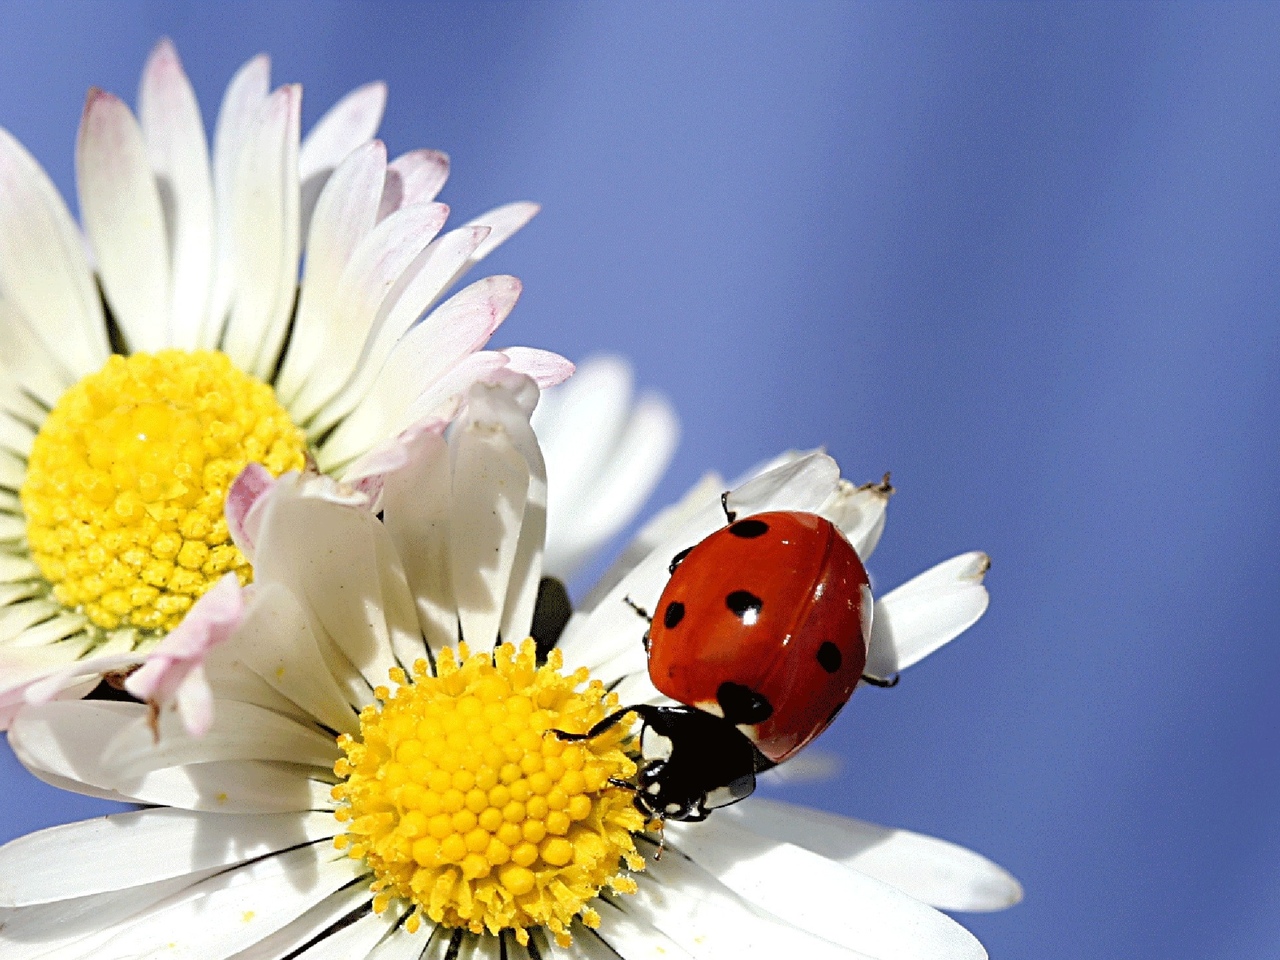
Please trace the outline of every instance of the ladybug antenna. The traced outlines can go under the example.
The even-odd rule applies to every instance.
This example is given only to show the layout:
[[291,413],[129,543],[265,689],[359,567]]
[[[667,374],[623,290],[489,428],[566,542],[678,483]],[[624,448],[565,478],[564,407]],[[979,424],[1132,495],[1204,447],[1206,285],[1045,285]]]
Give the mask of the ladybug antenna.
[[729,509],[728,503],[729,491],[724,491],[721,495],[721,504],[727,520],[727,523],[731,524],[736,520],[737,512]]
[[900,674],[896,674],[891,678],[886,679],[877,677],[867,674],[862,674],[861,680],[869,684],[881,688],[891,688],[897,686],[900,680]]
[[648,623],[652,624],[652,616],[648,613],[646,609],[638,605],[628,596],[624,596],[623,601],[636,613]]
[[583,733],[572,733],[558,729],[550,730],[560,741],[573,742],[593,739],[619,723],[627,716],[636,710],[631,707],[625,707],[605,717]]

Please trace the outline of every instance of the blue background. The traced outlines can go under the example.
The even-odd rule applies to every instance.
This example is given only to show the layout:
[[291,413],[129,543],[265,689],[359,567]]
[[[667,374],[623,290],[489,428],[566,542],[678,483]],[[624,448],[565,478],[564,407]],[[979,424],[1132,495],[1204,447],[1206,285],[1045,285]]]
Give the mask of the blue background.
[[[85,89],[93,83],[133,98],[142,62],[158,35],[174,37],[211,124],[225,80],[252,53],[270,51],[276,82],[303,81],[305,124],[356,83],[381,78],[392,88],[384,135],[393,153],[421,145],[448,150],[455,172],[443,196],[462,219],[506,199],[539,199],[545,212],[489,263],[523,278],[527,293],[501,336],[577,356],[617,349],[679,406],[686,435],[658,500],[668,501],[710,466],[731,474],[784,447],[826,444],[856,481],[891,470],[899,491],[873,573],[889,586],[962,549],[991,552],[992,610],[970,634],[910,672],[897,690],[861,692],[821,745],[847,758],[839,782],[787,788],[805,802],[946,837],[991,855],[1025,882],[1026,902],[1007,913],[965,918],[997,957],[1274,957],[1280,940],[1280,795],[1277,525],[1280,303],[1280,9],[1273,5],[734,4],[42,4],[0,8],[0,117],[71,194],[74,133]],[[96,808],[32,783],[6,754],[0,762],[0,834],[4,839]]]

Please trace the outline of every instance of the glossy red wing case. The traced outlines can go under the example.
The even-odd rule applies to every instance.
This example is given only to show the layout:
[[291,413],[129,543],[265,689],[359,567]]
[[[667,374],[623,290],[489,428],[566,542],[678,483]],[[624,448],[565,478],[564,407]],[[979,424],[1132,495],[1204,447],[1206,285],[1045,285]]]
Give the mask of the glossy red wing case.
[[650,631],[649,674],[656,688],[669,697],[733,721],[771,761],[784,761],[825,729],[855,689],[865,664],[872,603],[866,572],[855,551],[834,525],[817,515],[798,512],[770,512],[740,519],[694,546],[675,570],[658,603]]

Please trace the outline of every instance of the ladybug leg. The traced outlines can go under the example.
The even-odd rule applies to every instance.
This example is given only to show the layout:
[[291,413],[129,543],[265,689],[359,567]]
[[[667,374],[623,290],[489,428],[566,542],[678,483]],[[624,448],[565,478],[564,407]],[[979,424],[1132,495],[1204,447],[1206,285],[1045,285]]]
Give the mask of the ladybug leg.
[[571,742],[593,739],[619,723],[629,714],[635,712],[634,708],[627,707],[617,711],[605,717],[584,733],[576,734],[553,728],[551,731],[559,740]]
[[863,674],[861,678],[863,682],[881,688],[892,688],[899,684],[900,674],[896,674],[891,678],[886,679],[872,676],[868,674]]
[[721,504],[727,520],[727,523],[732,524],[736,519],[737,515],[736,511],[730,510],[728,503],[729,491],[724,491],[721,496]]

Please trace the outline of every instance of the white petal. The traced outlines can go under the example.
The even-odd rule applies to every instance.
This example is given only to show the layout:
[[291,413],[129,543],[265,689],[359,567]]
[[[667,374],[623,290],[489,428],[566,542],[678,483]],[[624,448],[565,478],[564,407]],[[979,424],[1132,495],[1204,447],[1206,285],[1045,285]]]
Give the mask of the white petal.
[[[361,364],[371,335],[375,335],[389,299],[394,296],[406,273],[427,247],[447,219],[448,209],[441,204],[421,204],[402,209],[377,225],[356,249],[344,271],[337,289],[329,324],[324,332],[324,344],[290,410],[302,422],[309,421],[317,410],[342,390]],[[329,425],[319,421],[312,428],[313,435]]]
[[301,88],[293,84],[279,89],[265,101],[236,162],[231,198],[232,216],[230,221],[234,284],[231,312],[222,347],[239,368],[264,379],[273,370],[295,300],[299,251],[299,184],[297,175]]
[[108,939],[113,927],[159,902],[204,879],[215,871],[210,871],[92,896],[58,901],[39,906],[0,910],[0,951],[7,960],[34,960],[38,957],[47,957],[57,950],[74,946],[82,957]]
[[[636,875],[641,887],[637,894],[617,899],[623,912],[668,936],[693,957],[715,960],[726,957],[791,956],[848,960],[863,956],[775,917],[768,909],[744,901],[717,882],[715,877],[677,852],[669,849],[659,862],[651,858],[644,872]],[[800,893],[813,889],[807,875],[805,884],[797,884],[793,875],[783,878]]]
[[[718,501],[705,506],[683,523],[678,531],[666,539],[619,582],[585,619],[571,624],[573,635],[566,629],[564,649],[567,670],[585,666],[592,668],[624,653],[635,644],[636,613],[623,599],[628,598],[646,609],[653,609],[669,577],[669,562],[678,551],[695,544],[725,525],[725,516]],[[832,459],[821,453],[812,453],[764,473],[731,492],[728,499],[730,508],[742,516],[774,510],[814,511],[830,496],[839,478],[838,468]]]
[[618,956],[627,960],[681,960],[692,955],[660,931],[619,910],[606,909],[601,912],[601,924],[598,931],[577,927],[573,930],[574,942],[566,953],[575,960],[612,960]]
[[1022,900],[1022,887],[1007,871],[980,855],[952,843],[908,831],[884,827],[820,811],[753,797],[725,812],[756,833],[781,841],[796,844],[875,878],[937,908],[952,911],[990,911],[1004,909]]
[[581,364],[575,377],[560,389],[565,392],[554,423],[534,421],[547,453],[551,495],[547,571],[563,580],[570,578],[580,565],[632,520],[662,475],[674,451],[680,429],[672,407],[663,397],[647,396],[631,407],[629,368],[615,358],[601,358]]
[[0,288],[28,321],[45,348],[77,377],[99,370],[109,353],[103,314],[95,283],[90,273],[79,232],[51,181],[29,153],[6,131],[0,128]]
[[365,868],[322,843],[267,857],[210,878],[187,889],[117,928],[110,947],[95,954],[103,960],[123,960],[127,957],[163,956],[193,960],[221,960],[249,947],[297,918],[314,904],[354,880]]
[[357,960],[366,956],[392,930],[392,924],[385,915],[370,913],[349,924],[331,932],[314,945],[296,956],[298,960]]
[[[315,423],[317,429],[325,429],[347,415],[366,395],[394,347],[440,293],[462,263],[471,255],[487,233],[487,228],[473,228],[452,231],[434,240],[409,268],[396,288],[388,293],[380,321],[354,376],[318,413]],[[423,325],[440,323],[434,313],[423,320]],[[426,338],[435,334],[422,333],[418,336]]]
[[169,252],[159,195],[150,169],[140,128],[126,105],[115,96],[93,89],[87,100],[77,142],[76,167],[81,213],[87,235],[93,247],[107,300],[131,351],[155,351],[167,345],[170,286]]
[[464,272],[487,256],[529,222],[540,210],[540,204],[528,202],[515,202],[498,207],[469,221],[465,226],[484,226],[489,228],[489,232],[485,240],[475,252],[460,272]]
[[981,552],[971,552],[953,558],[934,567],[879,599],[876,604],[871,641],[865,671],[872,676],[887,677],[910,666],[956,637],[979,619],[986,610],[989,598],[982,581],[991,564],[989,558]]
[[197,346],[213,281],[215,234],[212,178],[208,146],[197,100],[172,43],[165,38],[156,45],[144,70],[139,97],[139,119],[150,167],[156,180],[164,213],[172,271],[169,344],[188,349]]
[[15,304],[0,298],[0,364],[7,376],[47,407],[53,407],[64,391],[77,380],[45,346]]
[[817,512],[838,527],[849,541],[864,563],[869,559],[884,529],[887,504],[894,491],[886,476],[881,483],[870,483],[856,487],[842,478],[837,489]]
[[425,411],[415,411],[413,404],[427,389],[481,347],[513,308],[522,288],[518,280],[508,276],[493,276],[477,281],[449,299],[434,312],[428,322],[417,325],[395,345],[366,396],[321,448],[319,459],[321,468],[327,470],[346,462],[425,415]]
[[[247,817],[159,808],[112,815],[46,829],[23,837],[0,848],[0,906],[13,907],[87,896],[179,877],[209,869],[234,864],[311,841],[331,838],[342,830],[331,813],[289,813]],[[92,868],[74,871],[66,870],[68,855]]]
[[328,328],[332,323],[339,282],[357,246],[373,229],[378,201],[386,169],[385,145],[374,141],[351,153],[328,180],[316,203],[307,238],[305,270],[297,318],[276,387],[278,396],[288,405],[293,400],[324,348]]
[[229,813],[240,812],[261,813],[333,809],[328,784],[309,779],[303,767],[257,761],[219,761],[155,770],[140,777],[124,778],[103,761],[103,752],[117,732],[138,720],[141,705],[95,701],[61,701],[24,708],[9,732],[9,742],[19,759],[37,777],[63,789],[114,800]]
[[435,150],[420,149],[409,152],[398,157],[389,165],[377,218],[382,219],[396,210],[413,203],[428,202],[435,199],[447,180],[449,173],[449,157],[445,154]]
[[450,556],[450,519],[452,512],[452,468],[448,446],[440,433],[433,431],[420,434],[410,446],[406,465],[387,476],[383,492],[384,522],[404,565],[409,586],[417,608],[420,628],[433,652],[455,643],[457,638],[457,608],[453,592]]
[[714,817],[693,827],[678,825],[668,840],[749,903],[821,938],[882,960],[934,960],[938,958],[985,960],[986,952],[974,936],[950,918],[888,885],[803,848],[758,836],[728,818]]
[[357,709],[353,709],[351,686],[345,692],[338,684],[324,659],[301,606],[290,591],[275,582],[258,585],[243,624],[237,632],[233,653],[271,686],[329,728],[354,735],[359,729]]
[[[289,495],[288,489],[277,489],[264,517],[254,575],[258,583],[279,583],[289,588],[313,618],[312,629],[319,642],[331,641],[373,687],[386,682],[388,671],[397,665],[392,643],[417,646],[415,657],[423,654],[416,614],[401,567],[379,562],[393,553],[386,529],[365,506],[344,506],[318,497]],[[380,549],[377,540],[386,541],[386,549]],[[332,671],[341,680],[340,670]]]
[[[284,957],[312,957],[310,953],[295,953],[300,949],[322,937],[352,914],[369,911],[372,898],[368,880],[357,880],[352,884],[333,893],[322,899],[293,921],[236,955],[235,960],[277,960]],[[388,928],[393,922],[389,912],[379,916]],[[357,954],[350,960],[358,960],[365,954]]]
[[250,136],[267,97],[270,79],[270,61],[264,54],[249,61],[238,70],[225,91],[215,130],[213,158],[213,172],[217,214],[217,262],[214,288],[199,345],[209,348],[219,345],[234,294],[235,276],[234,256],[235,250],[234,209],[233,200],[240,156]]
[[137,710],[134,722],[121,727],[105,749],[101,763],[123,781],[135,779],[153,770],[184,765],[231,760],[294,763],[329,769],[342,754],[332,736],[258,706],[229,700],[219,700],[216,705],[217,717],[210,730],[201,737],[188,734],[179,718],[171,712],[162,712],[154,726],[145,708]]
[[505,428],[499,422],[470,419],[458,428],[454,441],[453,516],[450,530],[452,577],[463,638],[478,649],[494,644],[499,636],[507,594],[520,536],[520,530],[531,485],[530,467]]
[[499,352],[507,358],[506,370],[529,377],[542,390],[562,384],[575,372],[575,365],[564,357],[551,351],[518,346],[504,348]]
[[376,135],[385,107],[387,91],[385,83],[375,82],[357,88],[338,101],[315,125],[301,144],[298,170],[302,186],[302,228],[305,235],[316,201],[330,175],[353,151],[370,141]]

